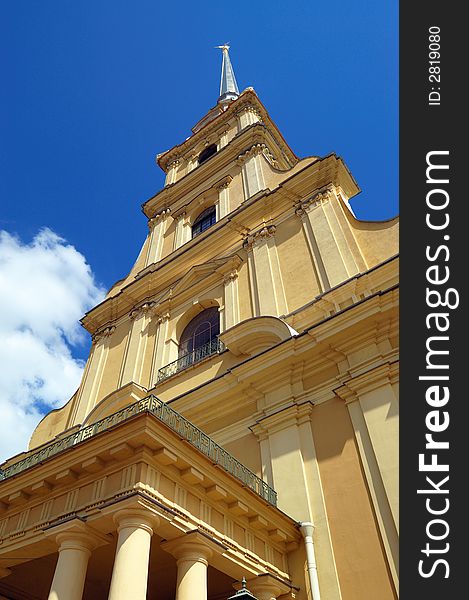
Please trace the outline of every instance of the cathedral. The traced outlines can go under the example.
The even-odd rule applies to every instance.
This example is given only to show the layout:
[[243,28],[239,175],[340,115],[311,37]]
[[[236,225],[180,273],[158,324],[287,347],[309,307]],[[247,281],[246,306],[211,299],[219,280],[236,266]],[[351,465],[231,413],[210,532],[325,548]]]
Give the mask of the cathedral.
[[219,101],[193,126],[191,137],[156,157],[166,176],[164,187],[141,205],[149,230],[130,274],[115,283],[103,301],[83,316],[82,323],[91,336],[92,346],[79,388],[64,406],[47,414],[36,427],[27,451],[2,463],[0,475],[0,599],[7,600],[294,600],[391,600],[398,597],[398,218],[376,223],[357,219],[349,202],[360,188],[343,160],[337,154],[297,158],[252,87],[239,92],[227,45],[223,45]]

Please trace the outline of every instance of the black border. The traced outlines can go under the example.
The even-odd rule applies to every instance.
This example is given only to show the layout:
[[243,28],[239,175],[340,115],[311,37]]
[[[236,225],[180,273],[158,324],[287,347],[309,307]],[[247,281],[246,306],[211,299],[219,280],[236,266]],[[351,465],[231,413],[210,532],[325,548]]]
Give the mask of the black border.
[[[465,408],[468,401],[464,373],[469,370],[466,359],[469,336],[469,324],[464,320],[469,254],[464,242],[469,236],[466,232],[465,209],[467,192],[464,184],[466,119],[463,109],[465,74],[463,57],[468,55],[462,10],[463,4],[430,0],[424,3],[400,3],[400,202],[401,224],[400,250],[401,258],[401,377],[400,394],[402,410],[400,446],[401,468],[400,523],[401,545],[401,596],[404,600],[419,597],[415,593],[422,593],[425,600],[459,598],[468,596],[465,580],[466,533],[467,529],[465,482],[469,480],[465,466],[469,434],[466,430]],[[420,552],[427,542],[425,528],[430,518],[425,507],[425,496],[417,494],[417,489],[426,487],[425,474],[418,469],[418,455],[425,450],[425,416],[430,409],[425,399],[426,383],[417,378],[426,371],[426,340],[430,334],[425,323],[425,317],[431,311],[426,304],[426,270],[430,264],[425,255],[427,245],[434,249],[441,243],[446,243],[451,251],[448,262],[444,262],[442,253],[437,262],[450,267],[450,281],[445,285],[458,289],[460,300],[458,308],[450,310],[449,351],[450,399],[446,407],[450,418],[449,428],[439,438],[449,440],[450,448],[440,452],[440,462],[449,462],[449,492],[450,508],[444,516],[449,523],[448,552],[434,557],[447,559],[449,566],[449,577],[445,579],[446,567],[438,566],[431,577],[423,578],[418,571],[419,560],[426,559],[427,571],[431,561]],[[449,184],[443,186],[450,195],[449,213],[450,223],[445,233],[451,238],[442,242],[443,232],[433,231],[426,226],[426,195],[430,188],[426,181],[427,153],[434,150],[449,150]],[[441,29],[441,80],[439,84],[429,82],[429,28],[433,26]],[[427,99],[432,87],[440,87],[441,101],[440,106],[430,106]],[[435,473],[435,480],[441,479],[442,473]]]

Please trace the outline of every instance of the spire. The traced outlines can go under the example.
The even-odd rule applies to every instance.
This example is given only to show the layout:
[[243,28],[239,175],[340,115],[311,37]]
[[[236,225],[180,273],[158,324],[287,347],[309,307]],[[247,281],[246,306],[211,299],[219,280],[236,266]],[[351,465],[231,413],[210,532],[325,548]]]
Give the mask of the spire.
[[236,80],[229,56],[228,52],[230,47],[228,43],[215,47],[222,50],[223,57],[222,64],[222,68],[220,88],[220,95],[217,102],[222,104],[237,99],[239,95],[239,92]]

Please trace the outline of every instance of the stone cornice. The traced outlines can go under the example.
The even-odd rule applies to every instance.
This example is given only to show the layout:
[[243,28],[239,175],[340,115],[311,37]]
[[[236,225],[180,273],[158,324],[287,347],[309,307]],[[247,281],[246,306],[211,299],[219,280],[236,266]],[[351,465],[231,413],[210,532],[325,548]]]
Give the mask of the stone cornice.
[[287,144],[253,89],[247,89],[242,92],[237,100],[230,104],[227,109],[219,114],[216,118],[212,120],[182,143],[163,153],[157,156],[157,164],[165,171],[167,171],[169,164],[175,160],[191,152],[191,149],[213,133],[217,133],[223,125],[221,121],[226,122],[246,110],[254,111],[260,119],[275,131],[275,137],[278,137],[280,143],[284,148],[285,155],[289,155],[290,159],[293,163],[297,161],[297,158]]
[[348,403],[359,400],[360,395],[368,393],[385,386],[393,383],[398,371],[398,362],[381,364],[358,376],[346,379],[343,379],[343,385],[334,389],[334,393]]
[[251,431],[260,439],[264,439],[270,435],[288,428],[295,425],[300,425],[310,420],[310,416],[313,409],[313,404],[310,400],[301,404],[295,404],[282,409],[272,414],[260,418],[254,425],[250,427]]

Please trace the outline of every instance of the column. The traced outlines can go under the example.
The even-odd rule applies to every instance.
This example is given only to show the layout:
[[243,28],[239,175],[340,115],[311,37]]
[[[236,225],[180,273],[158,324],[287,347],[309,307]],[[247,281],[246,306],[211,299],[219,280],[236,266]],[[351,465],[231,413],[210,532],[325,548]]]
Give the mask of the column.
[[291,592],[291,588],[277,579],[267,574],[263,574],[247,582],[247,587],[258,600],[276,600],[277,597]]
[[67,524],[68,530],[63,526],[55,538],[59,546],[58,550],[59,554],[49,594],[48,600],[82,600],[88,562],[92,549],[109,541],[105,536],[90,530],[83,524],[74,522],[71,526]]
[[192,235],[191,230],[191,226],[186,214],[187,213],[183,212],[177,216],[176,229],[174,241],[174,245],[173,250],[175,250],[190,240]]
[[170,208],[163,210],[147,222],[150,229],[150,238],[148,251],[145,263],[145,267],[160,260],[162,256],[163,243],[168,221],[168,216],[170,212]]
[[[264,227],[247,238],[245,242],[245,246],[248,251],[248,264],[250,271],[250,278],[252,270],[256,281],[255,290],[253,288],[253,296],[255,297],[257,291],[258,305],[254,308],[260,311],[254,316],[263,315],[281,316],[287,313],[287,305],[274,236],[277,228],[273,225],[264,225]],[[252,247],[252,259],[250,259],[249,252],[250,247]],[[254,283],[251,277],[251,288]]]
[[219,132],[219,150],[220,150],[228,144],[228,139],[229,127],[226,128]]
[[215,186],[218,192],[218,213],[217,220],[221,219],[231,211],[230,203],[229,198],[229,186],[232,180],[233,179],[229,176],[226,177]]
[[92,337],[92,349],[79,390],[78,396],[73,415],[68,426],[71,426],[82,423],[85,418],[95,406],[109,350],[110,342],[112,335],[115,330],[115,326],[110,326],[96,333]]
[[114,515],[114,520],[118,526],[118,539],[108,600],[146,600],[150,546],[153,529],[160,521],[149,510],[141,509],[125,509],[118,512]]
[[167,172],[165,184],[167,186],[172,184],[176,182],[176,177],[177,169],[180,163],[180,161],[176,159],[171,163],[170,164]]
[[[332,190],[328,188],[317,193],[297,206],[296,213],[303,219],[303,227],[319,280],[324,290],[335,286],[359,272],[358,260],[362,268],[365,264],[358,251],[356,260],[349,240],[348,240],[333,208],[331,202],[338,202]],[[355,252],[358,247],[355,242],[353,246]]]
[[169,312],[155,316],[158,324],[153,357],[151,378],[150,383],[150,387],[156,384],[158,377],[158,370],[164,366],[165,366],[164,359],[166,343],[168,332],[168,325],[170,316]]
[[151,316],[151,310],[155,303],[146,303],[130,314],[132,324],[128,339],[123,365],[123,369],[119,384],[121,386],[133,381],[136,383],[141,384],[143,364],[148,337],[147,327]]
[[238,290],[238,274],[236,270],[234,270],[224,277],[224,301],[225,317],[223,330],[227,329],[235,325],[239,322],[239,313]]
[[248,236],[244,241],[243,245],[247,253],[248,272],[249,278],[249,283],[252,306],[253,316],[255,317],[260,316],[259,296],[259,292],[257,286],[256,268],[255,265],[253,247],[254,249],[254,239]]
[[259,113],[254,106],[247,106],[237,113],[238,120],[239,124],[239,131],[240,131],[256,122],[262,120]]
[[301,219],[304,233],[314,268],[321,292],[331,288],[325,268],[310,221],[306,209],[301,206],[296,209],[296,213]]
[[180,538],[161,544],[161,548],[173,555],[177,560],[177,577],[176,600],[207,600],[207,579],[208,559],[216,552],[223,552],[223,547],[200,533],[196,531],[188,534]]
[[265,188],[260,155],[262,153],[265,146],[262,144],[255,144],[246,152],[238,157],[238,162],[241,166],[245,200],[256,194],[259,191]]

